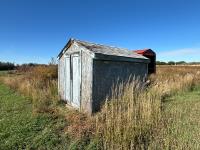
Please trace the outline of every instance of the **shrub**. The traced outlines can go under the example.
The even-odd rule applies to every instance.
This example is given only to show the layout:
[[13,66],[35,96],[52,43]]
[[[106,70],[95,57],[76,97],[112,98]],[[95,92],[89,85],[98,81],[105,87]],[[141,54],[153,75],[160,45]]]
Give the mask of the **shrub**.
[[32,76],[38,79],[44,80],[51,79],[56,79],[58,76],[57,66],[55,65],[51,65],[47,66],[37,66],[33,68],[32,68],[31,72],[30,72]]

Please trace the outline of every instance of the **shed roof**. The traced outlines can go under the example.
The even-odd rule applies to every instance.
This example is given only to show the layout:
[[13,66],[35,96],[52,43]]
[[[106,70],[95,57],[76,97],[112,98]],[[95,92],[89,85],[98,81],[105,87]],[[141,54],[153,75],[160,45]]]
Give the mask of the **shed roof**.
[[153,56],[157,54],[153,51],[153,50],[148,48],[148,49],[134,50],[132,51],[135,52],[138,54],[146,55],[150,55]]
[[83,47],[92,52],[95,54],[100,54],[102,56],[101,54],[109,56],[116,56],[125,57],[131,59],[131,58],[138,59],[143,59],[145,61],[147,60],[148,62],[148,58],[145,57],[139,54],[137,54],[137,53],[127,49],[121,48],[110,46],[94,43],[83,41],[75,39],[70,39],[63,49],[62,50],[58,56],[59,57],[63,56],[62,55],[67,49],[71,44],[75,43],[79,46]]

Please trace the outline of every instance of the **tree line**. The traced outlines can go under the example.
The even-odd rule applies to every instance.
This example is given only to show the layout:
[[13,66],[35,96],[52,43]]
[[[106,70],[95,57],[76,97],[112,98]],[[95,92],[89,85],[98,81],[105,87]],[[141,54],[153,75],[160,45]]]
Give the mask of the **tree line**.
[[47,64],[49,65],[45,64],[29,63],[19,64],[21,65],[10,62],[6,62],[0,61],[0,70],[26,70],[36,66],[46,66],[50,65],[57,66],[57,62],[55,58],[52,57],[49,63]]
[[170,61],[166,62],[162,61],[156,61],[156,64],[159,65],[200,65],[200,62],[191,62],[179,61],[175,62],[177,61]]
[[0,70],[11,70],[15,69],[15,64],[10,62],[0,62]]
[[41,65],[43,64],[30,63],[24,64],[18,65],[20,64],[16,64],[9,62],[1,62],[0,60],[0,70],[14,70],[20,68],[24,68],[33,67],[36,66]]

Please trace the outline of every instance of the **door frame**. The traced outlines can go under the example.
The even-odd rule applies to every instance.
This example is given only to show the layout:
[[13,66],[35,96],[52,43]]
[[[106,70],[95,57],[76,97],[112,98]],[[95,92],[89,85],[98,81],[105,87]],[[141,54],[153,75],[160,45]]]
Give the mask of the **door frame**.
[[[67,98],[67,68],[69,72],[69,77],[70,75],[69,80],[71,82],[71,74],[70,70],[71,66],[71,60],[70,55],[65,55],[64,60],[64,64],[65,68],[64,69],[64,78],[63,83],[64,81],[63,85],[64,83],[64,91],[65,89],[64,95],[65,101],[70,102],[71,96],[71,83],[69,85],[69,90],[70,88],[69,94],[69,98]],[[68,63],[69,67],[68,69],[67,66],[68,68],[67,64],[66,60],[67,62],[66,58],[70,59],[69,60],[69,65]]]
[[[69,105],[70,105],[76,108],[81,109],[81,87],[82,83],[81,85],[82,71],[82,64],[80,52],[75,52],[77,53],[65,54],[64,56],[65,58],[68,57],[70,58],[70,70],[69,68],[70,72],[70,99],[67,101]],[[77,57],[78,55],[79,60],[78,58],[79,66],[79,71],[78,69],[79,73],[78,78],[80,79],[78,79],[79,81],[79,90],[78,94],[79,100],[79,106],[77,106],[77,105],[73,103],[73,62],[71,61],[73,61],[72,57],[75,56]],[[66,65],[65,67],[67,67]],[[64,82],[66,82],[65,80]],[[66,92],[66,88],[65,91]],[[66,95],[66,93],[64,94]]]

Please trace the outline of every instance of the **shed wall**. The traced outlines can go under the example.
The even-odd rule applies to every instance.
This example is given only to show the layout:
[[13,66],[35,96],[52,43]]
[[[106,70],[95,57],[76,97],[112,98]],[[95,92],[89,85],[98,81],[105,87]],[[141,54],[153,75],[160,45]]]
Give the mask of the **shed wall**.
[[123,82],[124,83],[128,81],[131,77],[133,79],[134,76],[144,78],[147,74],[148,69],[147,66],[149,66],[145,63],[126,62],[108,61],[98,60],[94,60],[93,65],[93,106],[92,104],[93,112],[94,112],[99,110],[102,103],[105,101],[106,97],[112,96],[111,95],[113,86],[114,86]]
[[65,92],[65,86],[64,88],[65,84],[65,79],[64,81],[65,73],[65,66],[64,55],[59,59],[58,66],[58,91],[60,92],[58,92],[61,99],[64,100],[65,100],[65,94],[64,96]]
[[92,63],[93,65],[93,60],[90,55],[89,53],[82,51],[81,55],[82,61],[81,66],[82,70],[81,77],[82,75],[81,79],[82,83],[81,84],[81,110],[86,111],[90,113],[92,112],[92,82],[93,78],[92,69],[93,69],[92,65],[93,67]]

